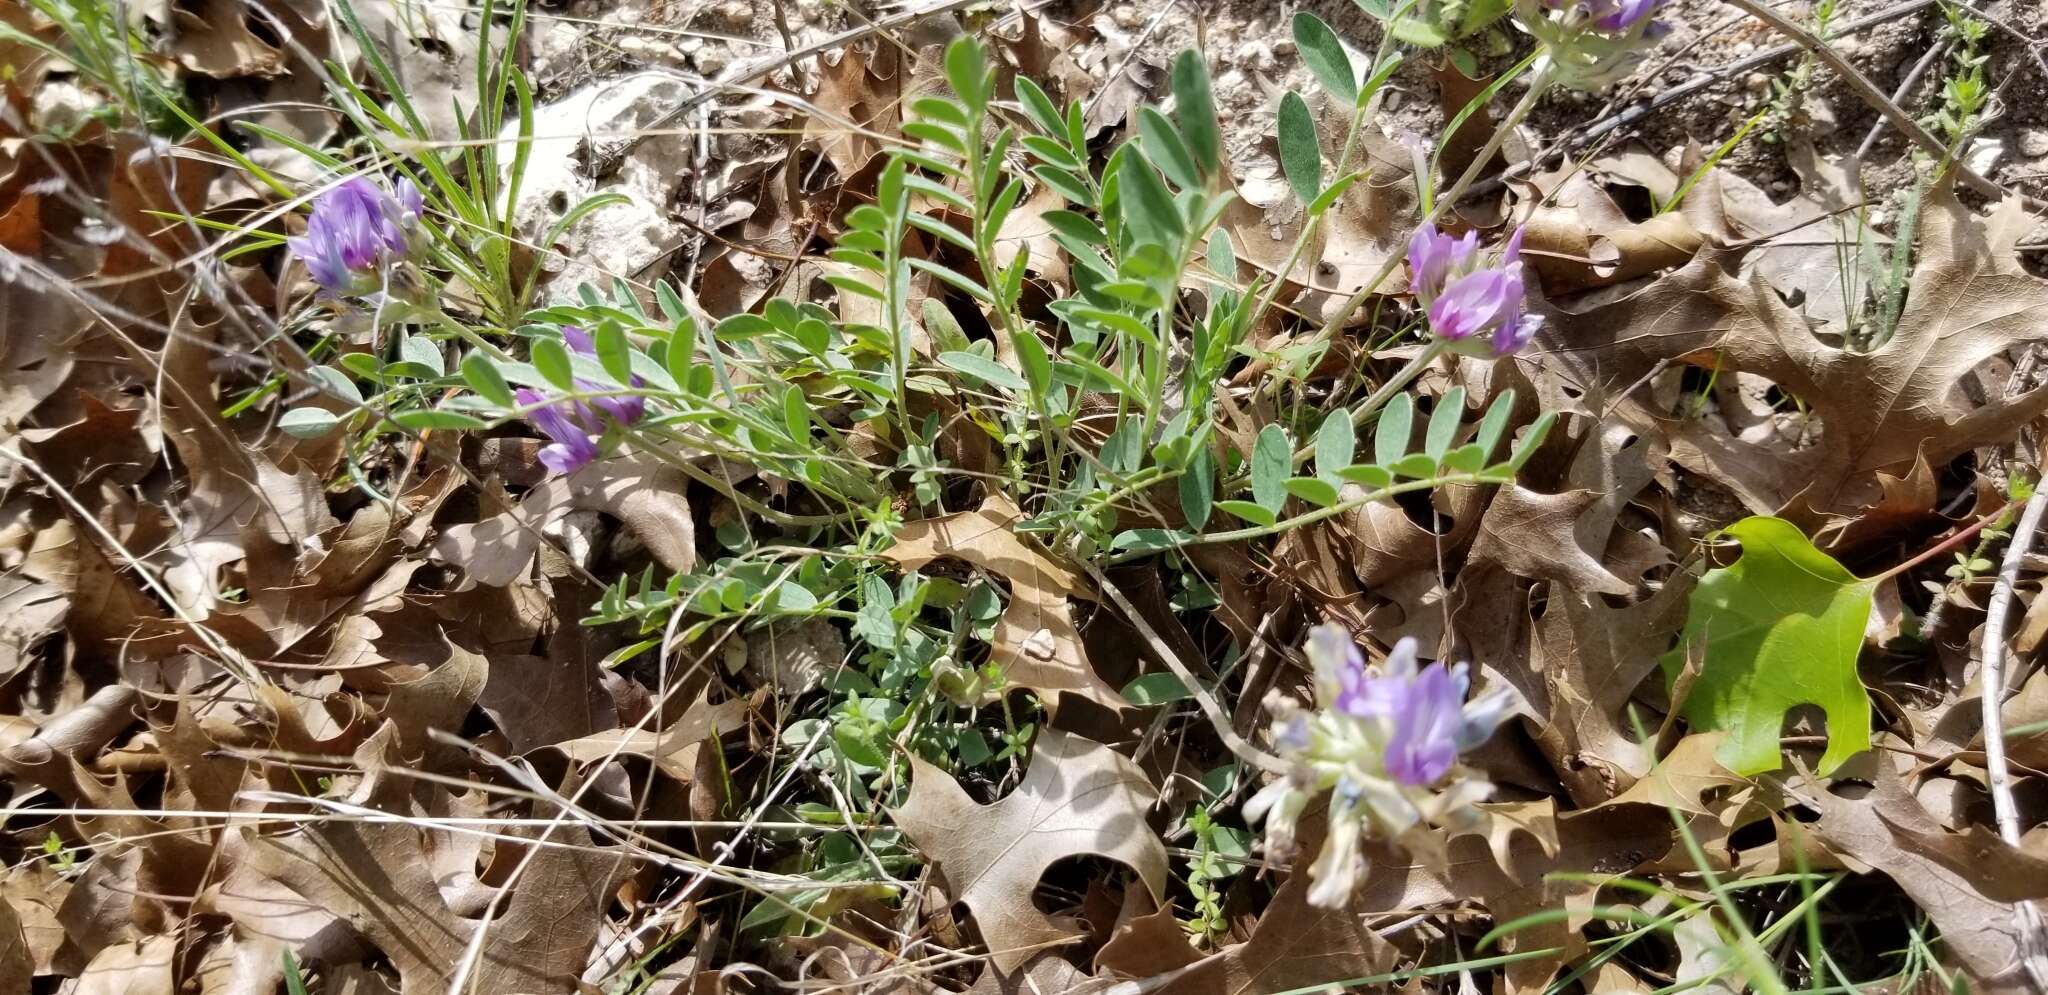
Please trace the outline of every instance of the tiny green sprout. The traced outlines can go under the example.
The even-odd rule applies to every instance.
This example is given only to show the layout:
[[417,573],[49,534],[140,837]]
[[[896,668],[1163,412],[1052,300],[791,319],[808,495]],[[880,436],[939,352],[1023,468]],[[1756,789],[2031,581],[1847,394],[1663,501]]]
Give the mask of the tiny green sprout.
[[51,858],[57,870],[61,873],[70,872],[77,864],[77,854],[75,850],[67,849],[59,835],[53,830],[42,843],[43,852]]

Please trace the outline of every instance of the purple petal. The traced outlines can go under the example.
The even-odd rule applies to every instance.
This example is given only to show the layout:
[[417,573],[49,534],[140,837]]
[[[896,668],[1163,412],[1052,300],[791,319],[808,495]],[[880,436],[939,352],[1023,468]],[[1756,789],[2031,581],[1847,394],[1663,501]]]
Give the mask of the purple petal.
[[1451,274],[1468,265],[1477,250],[1476,233],[1469,232],[1462,238],[1455,239],[1438,231],[1433,224],[1424,224],[1410,237],[1409,264],[1411,271],[1411,292],[1426,301],[1441,293]]
[[1429,785],[1442,778],[1456,760],[1458,737],[1462,722],[1462,690],[1452,672],[1439,663],[1424,669],[1409,688],[1404,709],[1395,716],[1395,730],[1388,742],[1385,763],[1388,774],[1405,785]]
[[1455,279],[1432,304],[1429,311],[1430,324],[1437,335],[1454,342],[1468,339],[1499,324],[1518,301],[1518,287],[1500,270],[1480,270]]
[[1462,709],[1460,725],[1456,738],[1456,747],[1459,753],[1469,751],[1484,743],[1508,716],[1515,702],[1515,693],[1507,687],[1495,687],[1479,697],[1466,703]]
[[[596,457],[597,449],[593,433],[588,427],[594,419],[583,409],[581,419],[573,419],[569,413],[577,408],[559,403],[550,403],[546,396],[530,388],[519,388],[515,393],[515,401],[522,407],[530,408],[527,415],[529,421],[553,442],[559,458],[566,463],[573,461],[577,467]],[[542,458],[546,461],[545,449]]]
[[578,444],[556,443],[543,447],[538,456],[540,462],[549,469],[565,475],[574,473],[595,460],[598,454],[596,444],[584,436]]
[[401,223],[409,226],[422,216],[424,211],[424,201],[422,193],[416,184],[408,177],[401,177],[395,185],[396,200],[401,210]]
[[1543,324],[1543,318],[1538,315],[1521,315],[1504,323],[1494,331],[1493,348],[1496,357],[1505,357],[1517,352],[1531,341]]
[[587,356],[595,356],[594,336],[579,326],[563,326],[561,332],[564,342],[572,351]]
[[1520,252],[1526,226],[1517,226],[1507,243],[1504,249],[1501,261],[1502,268],[1514,266],[1520,262]]
[[346,293],[350,283],[348,268],[341,259],[336,247],[330,239],[316,238],[310,228],[308,235],[286,239],[289,250],[304,263],[315,282],[330,294]]
[[645,399],[637,396],[623,396],[618,397],[595,398],[592,403],[621,425],[630,425],[636,422],[645,414]]
[[1625,31],[1643,20],[1659,6],[1660,0],[1618,0],[1613,9],[1595,22],[1601,30],[1617,32]]

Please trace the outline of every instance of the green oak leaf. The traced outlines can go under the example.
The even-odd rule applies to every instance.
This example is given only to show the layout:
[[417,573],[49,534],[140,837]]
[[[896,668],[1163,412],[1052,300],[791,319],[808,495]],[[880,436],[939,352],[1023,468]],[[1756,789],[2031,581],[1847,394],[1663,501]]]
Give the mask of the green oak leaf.
[[1707,571],[1693,592],[1680,645],[1660,658],[1668,682],[1677,679],[1690,652],[1703,661],[1683,704],[1683,714],[1695,730],[1725,730],[1728,734],[1715,756],[1727,769],[1746,776],[1777,769],[1781,764],[1779,740],[1785,712],[1801,704],[1817,705],[1826,715],[1829,742],[1818,769],[1824,776],[1871,743],[1870,703],[1856,667],[1877,581],[1858,578],[1816,547],[1789,521],[1761,516],[1740,520],[1723,531],[1742,545],[1742,556],[1730,566]]

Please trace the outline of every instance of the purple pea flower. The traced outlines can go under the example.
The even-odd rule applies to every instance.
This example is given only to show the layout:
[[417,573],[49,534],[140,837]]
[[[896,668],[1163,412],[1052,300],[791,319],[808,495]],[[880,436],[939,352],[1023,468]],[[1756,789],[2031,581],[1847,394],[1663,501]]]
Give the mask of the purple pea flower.
[[1457,240],[1439,232],[1433,224],[1424,224],[1411,238],[1408,262],[1411,273],[1411,290],[1426,310],[1433,334],[1452,350],[1481,358],[1498,358],[1510,355],[1526,345],[1540,327],[1541,317],[1522,313],[1525,281],[1520,253],[1523,229],[1518,227],[1509,240],[1497,266],[1480,265],[1475,232]]
[[[530,409],[527,417],[552,443],[541,450],[539,457],[544,466],[559,473],[572,473],[594,461],[600,453],[598,442],[605,430],[600,411],[622,425],[631,425],[645,415],[645,400],[638,396],[593,398],[589,401],[564,399],[554,400],[537,390],[521,387],[515,393],[515,400],[521,407]],[[571,350],[586,356],[595,356],[594,338],[586,331],[576,326],[564,326],[561,335]],[[610,387],[578,377],[574,382],[579,391],[604,392]],[[630,381],[635,388],[641,386],[643,381],[636,376]]]
[[[632,396],[594,398],[590,401],[621,424],[631,424],[638,421],[645,413],[645,398],[636,395]],[[563,326],[562,333],[565,343],[575,352],[592,357],[596,356],[594,337],[579,326]],[[579,377],[575,382],[580,390],[600,394],[612,388]],[[642,378],[634,375],[630,380],[630,386],[637,388],[644,386]]]
[[1634,70],[1650,46],[1669,32],[1669,25],[1653,17],[1670,0],[1523,0],[1518,6],[1518,18],[1523,27],[1543,44],[1552,78],[1568,86],[1587,91],[1600,89]]
[[379,272],[386,264],[405,258],[411,245],[411,237],[424,208],[422,193],[408,178],[397,182],[395,195],[360,175],[348,178],[316,198],[305,235],[286,240],[291,252],[304,262],[313,278],[329,296],[363,295],[376,291],[383,281]]
[[1596,18],[1595,25],[1604,31],[1615,32],[1628,31],[1643,22],[1662,6],[1665,0],[1614,0],[1612,7]]
[[552,441],[539,452],[539,459],[548,469],[565,474],[572,473],[595,460],[599,454],[596,437],[600,430],[588,408],[580,405],[553,403],[544,395],[534,389],[522,387],[515,391],[515,401],[522,407],[529,408],[528,419]]
[[1382,665],[1368,669],[1356,644],[1342,627],[1324,624],[1312,630],[1306,650],[1315,675],[1315,708],[1278,694],[1270,699],[1272,743],[1287,766],[1284,775],[1264,787],[1245,803],[1245,818],[1264,825],[1268,851],[1284,858],[1294,848],[1298,821],[1317,796],[1329,791],[1328,828],[1320,854],[1308,870],[1312,882],[1308,900],[1318,907],[1343,908],[1367,863],[1360,841],[1369,835],[1412,847],[1430,843],[1414,834],[1431,826],[1472,826],[1487,816],[1473,805],[1490,795],[1491,784],[1457,765],[1458,756],[1484,742],[1510,711],[1514,692],[1502,687],[1468,702],[1469,674],[1465,664],[1420,666],[1416,640],[1400,639]]
[[1477,232],[1469,232],[1462,238],[1455,238],[1439,232],[1433,224],[1425,223],[1411,237],[1408,260],[1411,273],[1411,291],[1426,302],[1442,288],[1453,271],[1464,269],[1477,251]]

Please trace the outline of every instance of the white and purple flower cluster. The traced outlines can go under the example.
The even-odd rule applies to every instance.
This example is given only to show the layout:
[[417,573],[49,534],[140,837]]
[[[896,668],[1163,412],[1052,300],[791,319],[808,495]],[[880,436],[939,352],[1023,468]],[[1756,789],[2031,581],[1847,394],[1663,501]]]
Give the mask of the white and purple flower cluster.
[[1541,316],[1522,314],[1525,281],[1520,253],[1523,230],[1518,228],[1509,240],[1497,265],[1482,266],[1475,231],[1455,239],[1426,222],[1411,237],[1408,256],[1412,292],[1427,312],[1430,327],[1437,339],[1454,351],[1484,359],[1510,356],[1528,343],[1542,324]]
[[1648,49],[1669,32],[1669,25],[1653,17],[1670,0],[1520,0],[1519,19],[1526,29],[1547,47],[1555,79],[1577,89],[1594,90],[1605,86],[1630,72]]
[[[606,429],[599,412],[621,425],[632,425],[646,413],[645,399],[638,396],[621,396],[555,400],[537,390],[522,386],[513,393],[517,404],[528,409],[527,418],[550,439],[551,443],[541,449],[538,458],[545,467],[563,474],[573,473],[595,460],[599,454],[599,441]],[[572,351],[587,356],[596,356],[594,340],[588,332],[576,326],[563,326],[562,338]],[[595,393],[611,390],[604,385],[579,378],[574,381],[578,390]],[[643,386],[641,378],[634,377],[630,384],[636,388]]]
[[385,288],[387,265],[403,259],[412,251],[424,205],[420,190],[408,179],[400,179],[391,193],[360,174],[344,180],[316,198],[305,235],[287,239],[289,250],[304,263],[325,294],[337,297],[370,295]]
[[1415,639],[1402,638],[1382,666],[1368,670],[1356,644],[1341,626],[1325,624],[1312,629],[1306,651],[1315,673],[1316,706],[1312,711],[1285,697],[1269,701],[1276,750],[1292,767],[1286,776],[1261,790],[1245,806],[1248,821],[1265,821],[1268,852],[1283,858],[1294,851],[1297,821],[1316,797],[1330,791],[1328,827],[1321,852],[1308,871],[1312,882],[1307,901],[1320,907],[1337,908],[1346,904],[1366,865],[1360,843],[1368,835],[1399,842],[1416,829],[1457,824],[1478,817],[1473,805],[1491,795],[1492,785],[1456,764],[1460,754],[1483,743],[1509,713],[1513,694],[1502,688],[1466,702],[1469,681],[1466,665],[1419,667]]

